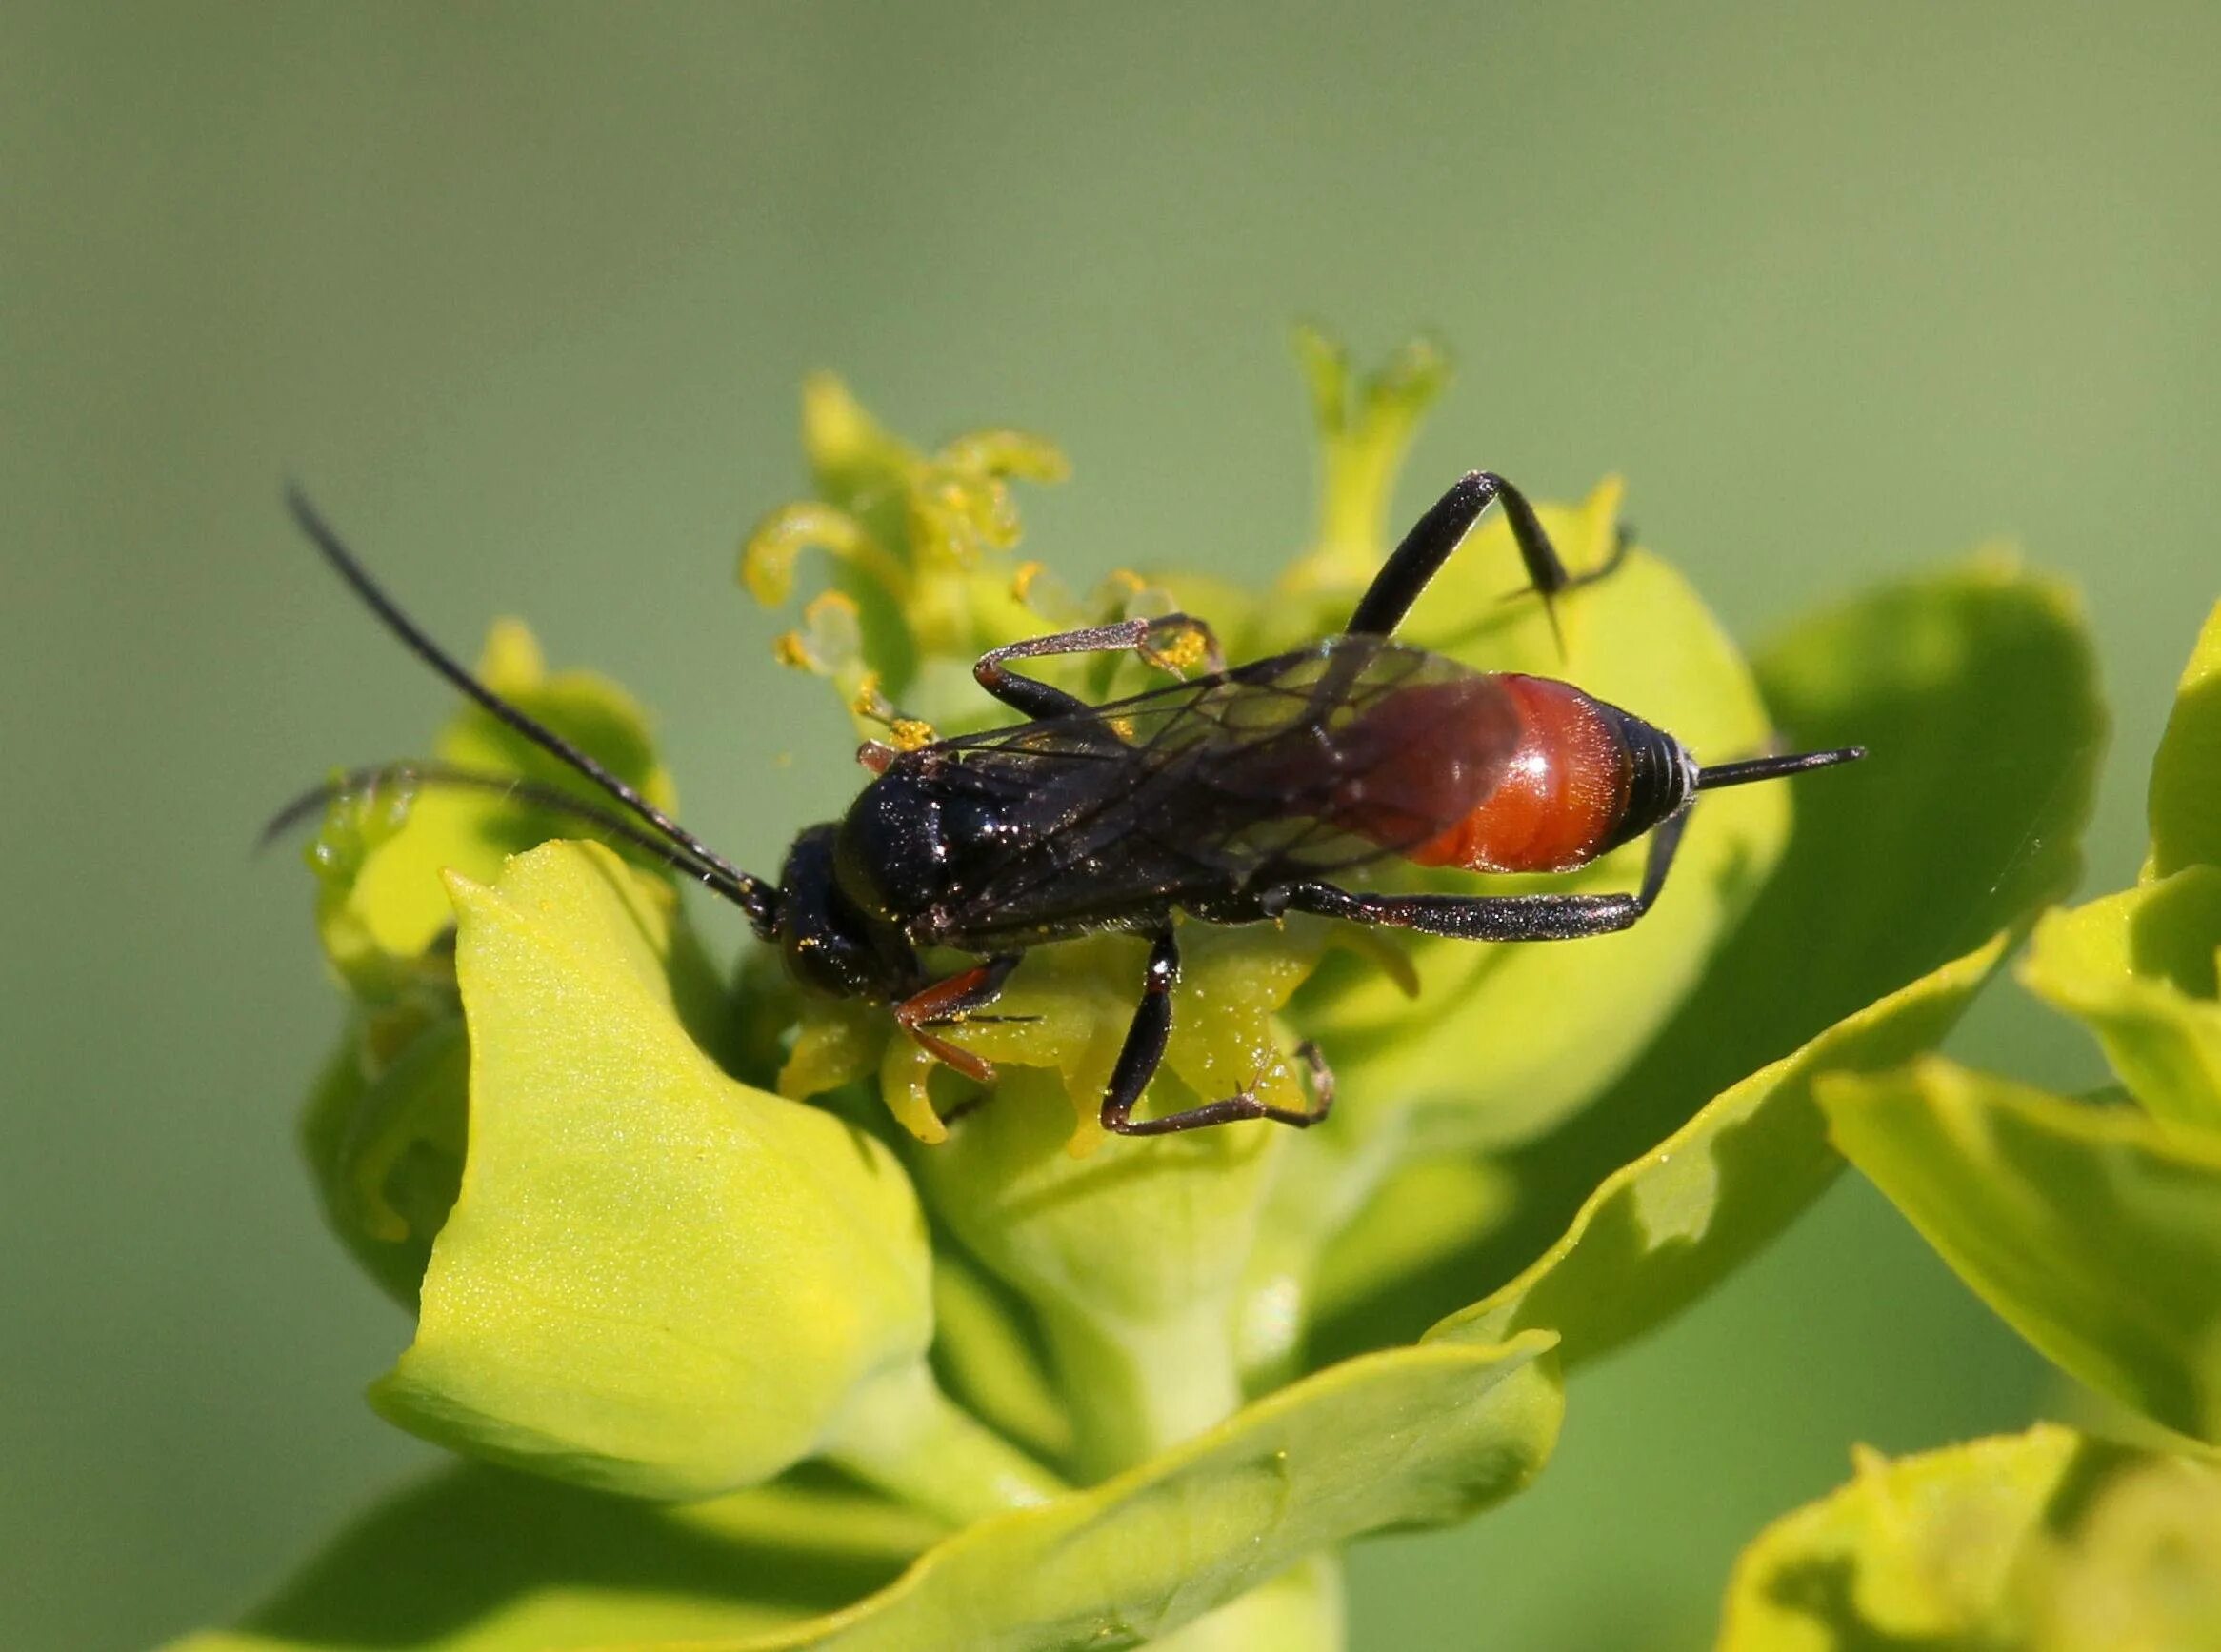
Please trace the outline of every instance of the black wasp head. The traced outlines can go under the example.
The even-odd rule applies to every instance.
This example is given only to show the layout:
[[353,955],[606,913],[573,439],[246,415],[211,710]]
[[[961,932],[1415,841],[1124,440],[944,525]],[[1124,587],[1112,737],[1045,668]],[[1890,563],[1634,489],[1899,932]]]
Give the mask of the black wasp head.
[[919,964],[897,928],[860,910],[843,892],[834,872],[838,826],[829,822],[806,829],[795,839],[783,866],[779,900],[778,941],[790,976],[805,985],[838,997],[898,998],[914,989]]

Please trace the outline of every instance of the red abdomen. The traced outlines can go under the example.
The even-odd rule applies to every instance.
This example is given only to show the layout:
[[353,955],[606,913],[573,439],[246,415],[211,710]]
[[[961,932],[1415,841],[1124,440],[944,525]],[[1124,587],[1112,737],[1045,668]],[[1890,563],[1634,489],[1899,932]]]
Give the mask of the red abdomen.
[[1416,864],[1494,872],[1564,870],[1586,864],[1606,846],[1626,811],[1632,762],[1607,709],[1571,685],[1549,679],[1509,674],[1498,677],[1521,714],[1522,738],[1494,787],[1471,811],[1441,834],[1406,853]]
[[[1365,721],[1394,753],[1371,773],[1362,802],[1341,813],[1341,823],[1425,866],[1450,866],[1482,872],[1547,872],[1581,866],[1610,846],[1627,811],[1634,765],[1611,710],[1565,682],[1515,674],[1496,674],[1398,690],[1371,708]],[[1424,820],[1423,837],[1411,825]]]

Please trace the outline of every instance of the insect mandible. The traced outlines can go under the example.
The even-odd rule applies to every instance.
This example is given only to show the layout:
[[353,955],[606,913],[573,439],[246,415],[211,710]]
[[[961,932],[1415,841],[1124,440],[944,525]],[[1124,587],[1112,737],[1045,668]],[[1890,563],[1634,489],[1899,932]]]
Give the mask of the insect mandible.
[[[1500,476],[1477,469],[1460,478],[1409,531],[1358,602],[1344,631],[1299,649],[1225,669],[1208,626],[1180,613],[1062,632],[990,649],[973,667],[978,685],[1027,721],[904,750],[868,741],[858,756],[873,776],[841,818],[800,832],[775,884],[736,867],[589,755],[481,683],[397,607],[298,489],[288,490],[290,511],[323,555],[390,629],[468,698],[603,791],[626,816],[527,781],[427,764],[389,764],[351,772],[298,800],[271,824],[278,830],[334,796],[390,781],[503,791],[591,822],[733,902],[805,989],[889,1005],[901,1030],[939,1061],[984,1084],[993,1069],[938,1030],[988,1009],[1028,948],[1110,928],[1150,939],[1141,994],[1100,1103],[1105,1128],[1144,1137],[1257,1118],[1303,1128],[1328,1116],[1332,1080],[1315,1045],[1301,1046],[1313,1085],[1305,1109],[1270,1105],[1251,1089],[1155,1118],[1133,1115],[1167,1049],[1181,960],[1174,917],[1235,926],[1303,913],[1475,942],[1573,940],[1629,928],[1658,898],[1696,793],[1848,762],[1865,755],[1855,746],[1703,766],[1671,735],[1558,679],[1482,671],[1392,640],[1403,618],[1491,502],[1504,511],[1532,587],[1547,601],[1613,571],[1627,542],[1597,570],[1570,575],[1527,498]],[[1633,893],[1377,893],[1335,881],[1385,859],[1491,873],[1571,870],[1649,831],[1645,876]],[[1199,652],[1214,667],[1192,680],[1096,706],[1011,668],[1016,660],[1103,651]],[[980,961],[936,979],[922,955],[944,947]]]

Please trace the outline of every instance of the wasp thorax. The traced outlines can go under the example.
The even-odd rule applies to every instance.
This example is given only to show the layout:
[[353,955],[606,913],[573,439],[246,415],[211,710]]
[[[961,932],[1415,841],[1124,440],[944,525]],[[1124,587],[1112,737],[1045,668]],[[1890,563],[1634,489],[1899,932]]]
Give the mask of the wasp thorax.
[[932,785],[916,774],[898,767],[874,780],[859,794],[839,826],[833,868],[841,892],[874,918],[897,921],[930,907],[947,886],[949,854],[943,817],[944,801]]
[[833,867],[842,892],[872,918],[899,923],[916,918],[962,892],[1004,858],[1028,833],[1005,801],[980,795],[968,786],[962,766],[943,764],[930,771],[900,761],[863,790],[840,825]]

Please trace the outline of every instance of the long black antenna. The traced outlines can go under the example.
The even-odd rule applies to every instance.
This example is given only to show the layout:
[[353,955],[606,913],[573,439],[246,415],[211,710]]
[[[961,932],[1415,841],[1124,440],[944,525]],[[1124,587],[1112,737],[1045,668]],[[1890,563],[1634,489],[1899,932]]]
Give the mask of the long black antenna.
[[1782,777],[1862,759],[1867,755],[1865,747],[1852,747],[1764,757],[1700,768],[1696,782],[1696,790],[1715,789]]
[[583,822],[691,877],[714,876],[714,868],[706,868],[686,850],[613,812],[555,786],[516,774],[470,769],[435,761],[399,760],[345,770],[289,801],[265,825],[256,846],[263,847],[340,799],[368,796],[380,788],[465,790],[490,794]]
[[731,865],[642,796],[637,790],[563,737],[493,692],[421,630],[369,574],[297,486],[288,483],[286,503],[299,526],[326,559],[370,608],[413,653],[492,716],[609,794],[692,859],[685,868],[707,886],[739,906],[759,936],[770,939],[775,924],[776,893],[770,886]]

